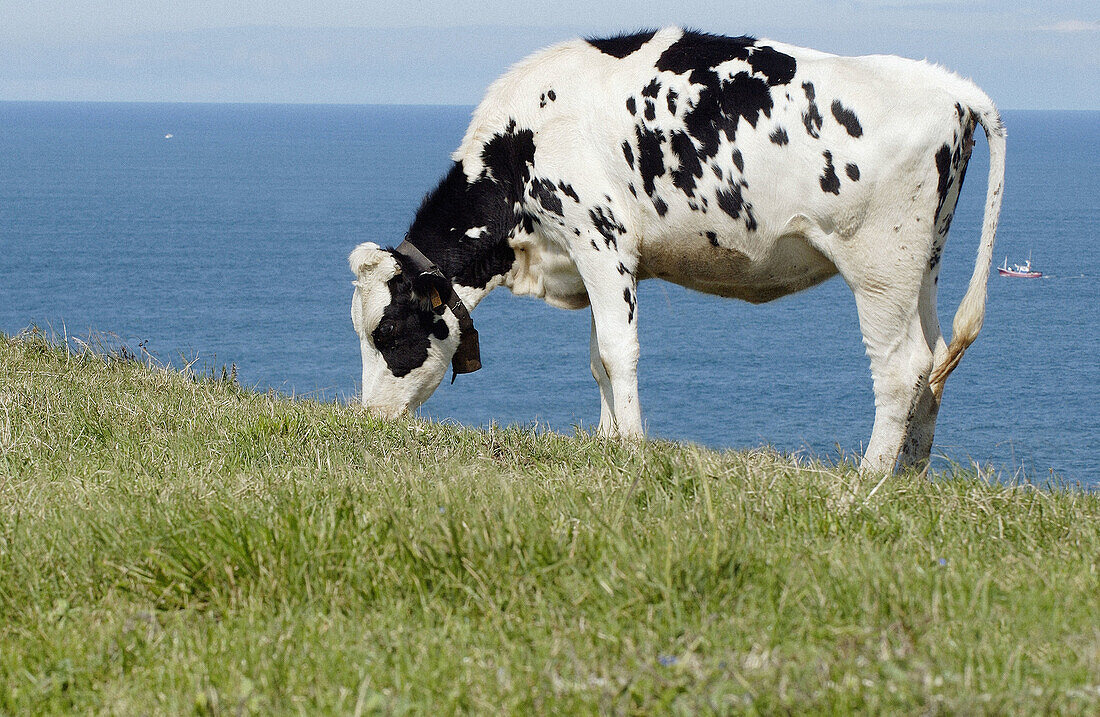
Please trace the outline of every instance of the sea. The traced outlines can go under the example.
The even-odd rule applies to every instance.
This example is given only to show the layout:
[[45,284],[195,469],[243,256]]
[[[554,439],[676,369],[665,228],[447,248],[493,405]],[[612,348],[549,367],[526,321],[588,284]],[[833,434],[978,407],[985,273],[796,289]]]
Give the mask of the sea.
[[[469,119],[471,107],[2,102],[0,106],[0,331],[11,335],[34,325],[63,337],[110,337],[164,363],[206,370],[234,367],[243,386],[343,404],[355,400],[360,372],[359,346],[349,317],[352,286],[346,256],[361,241],[393,246],[401,240],[424,194],[443,176]],[[994,263],[1032,261],[1043,279],[990,278],[985,327],[947,384],[933,449],[936,468],[976,467],[1003,480],[1100,485],[1100,112],[1005,111],[1008,140],[1006,189]],[[640,286],[640,396],[649,436],[726,449],[769,448],[833,462],[858,455],[870,435],[874,411],[871,381],[851,291],[838,276],[817,287],[761,306],[707,296],[653,279]],[[419,412],[424,418],[473,426],[529,426],[566,433],[593,429],[599,418],[599,393],[589,371],[589,312],[563,311],[498,288],[474,311],[485,368],[449,384],[449,376]],[[980,131],[943,260],[939,302],[941,323],[948,328],[974,266],[986,187],[987,149]]]

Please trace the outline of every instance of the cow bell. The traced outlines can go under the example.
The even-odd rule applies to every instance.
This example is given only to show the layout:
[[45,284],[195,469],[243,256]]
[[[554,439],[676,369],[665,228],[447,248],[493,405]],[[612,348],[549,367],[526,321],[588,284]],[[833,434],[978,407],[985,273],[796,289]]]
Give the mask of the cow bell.
[[469,373],[479,370],[482,366],[480,358],[479,340],[478,333],[471,323],[461,329],[460,343],[452,359],[453,375]]

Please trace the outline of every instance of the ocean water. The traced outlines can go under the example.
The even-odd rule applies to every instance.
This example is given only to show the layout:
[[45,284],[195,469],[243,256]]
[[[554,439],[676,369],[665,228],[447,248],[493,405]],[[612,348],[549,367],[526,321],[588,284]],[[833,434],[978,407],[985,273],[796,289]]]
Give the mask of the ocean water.
[[[345,257],[358,242],[398,243],[422,197],[444,172],[468,122],[470,107],[0,103],[0,330],[12,334],[34,323],[76,336],[107,331],[174,364],[195,358],[207,366],[236,364],[242,384],[331,400],[352,400],[360,373],[358,343],[349,318],[352,279]],[[1006,194],[994,260],[1022,261],[1029,255],[1047,277],[1036,281],[991,276],[985,328],[947,384],[934,447],[939,462],[977,463],[1042,482],[1051,475],[1100,486],[1100,197],[1100,112],[1004,112],[1009,134]],[[851,292],[836,278],[803,293],[758,306],[696,294],[671,284],[645,281],[639,291],[642,410],[652,436],[738,449],[763,445],[829,458],[858,453],[872,430],[873,394]],[[598,422],[599,395],[588,369],[589,313],[561,311],[499,289],[475,310],[485,369],[442,386],[421,410],[423,416],[473,425],[531,423],[566,432]],[[942,324],[948,328],[973,267],[984,201],[988,149],[980,133],[943,261],[939,307]]]

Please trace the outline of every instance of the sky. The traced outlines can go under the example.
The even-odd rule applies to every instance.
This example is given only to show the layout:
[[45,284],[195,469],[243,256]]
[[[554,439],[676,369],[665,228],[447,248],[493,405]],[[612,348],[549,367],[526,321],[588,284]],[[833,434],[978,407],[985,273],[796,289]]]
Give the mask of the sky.
[[0,100],[475,104],[488,84],[515,62],[543,46],[564,39],[677,24],[724,34],[749,34],[841,54],[892,54],[932,60],[976,81],[1002,109],[1100,109],[1100,5],[1094,0],[881,0],[784,0],[772,4],[726,0],[659,2],[651,0],[569,0],[514,2],[479,0],[379,2],[372,0],[110,0],[0,0]]

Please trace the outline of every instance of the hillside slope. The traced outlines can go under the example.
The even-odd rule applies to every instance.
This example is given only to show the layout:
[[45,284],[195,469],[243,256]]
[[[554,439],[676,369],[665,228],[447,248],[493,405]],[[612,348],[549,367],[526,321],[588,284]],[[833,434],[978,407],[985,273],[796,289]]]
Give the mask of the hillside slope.
[[970,474],[860,482],[850,468],[795,463],[767,451],[719,453],[660,441],[637,446],[516,429],[481,431],[415,421],[381,422],[347,406],[293,400],[244,390],[231,381],[201,379],[127,360],[62,349],[37,335],[0,338],[0,713],[389,713],[463,710],[484,713],[907,711],[1096,713],[1100,703],[1100,493],[1001,485]]

